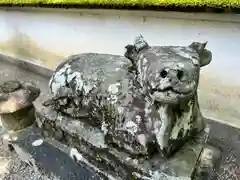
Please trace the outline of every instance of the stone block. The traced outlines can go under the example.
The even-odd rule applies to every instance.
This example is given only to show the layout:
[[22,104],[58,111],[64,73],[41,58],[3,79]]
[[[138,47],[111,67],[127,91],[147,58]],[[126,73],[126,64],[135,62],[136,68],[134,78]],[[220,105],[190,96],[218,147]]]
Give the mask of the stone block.
[[[35,169],[35,171],[43,171],[50,175],[53,174],[61,180],[71,179],[72,180],[84,179],[91,180],[99,180],[100,178],[92,169],[83,164],[76,164],[73,159],[69,155],[58,148],[54,146],[41,136],[38,129],[32,126],[22,130],[10,135],[15,138],[13,139],[15,140],[9,139],[9,141],[5,138],[4,142],[10,144],[18,155],[20,159]],[[68,151],[68,149],[65,150]]]
[[78,152],[78,155],[75,154],[75,159],[78,160],[77,156],[83,157],[90,164],[101,174],[103,174],[110,179],[132,179],[167,180],[192,180],[196,165],[203,149],[203,146],[208,137],[208,127],[191,140],[184,145],[180,150],[175,153],[171,157],[167,158],[160,154],[152,152],[151,156],[133,157],[125,152],[120,150],[105,143],[104,133],[99,129],[88,124],[73,118],[67,117],[48,108],[43,108],[41,112],[37,112],[37,121],[39,126],[42,130],[42,132],[46,138],[51,138],[55,139],[69,147],[76,148]]

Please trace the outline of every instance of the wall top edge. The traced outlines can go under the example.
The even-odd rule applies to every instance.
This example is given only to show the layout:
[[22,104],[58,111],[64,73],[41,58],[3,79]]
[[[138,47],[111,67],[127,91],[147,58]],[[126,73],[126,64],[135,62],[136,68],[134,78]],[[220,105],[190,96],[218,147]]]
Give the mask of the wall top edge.
[[185,12],[165,11],[161,11],[139,10],[129,10],[107,9],[71,9],[51,8],[47,8],[25,7],[1,7],[0,10],[9,12],[12,11],[29,12],[34,13],[32,12],[39,13],[49,13],[49,14],[53,13],[70,14],[76,14],[76,13],[92,15],[97,16],[99,15],[104,16],[117,16],[146,17],[159,18],[180,19],[199,20],[210,21],[214,21],[229,22],[240,23],[240,14],[216,13],[191,12]]

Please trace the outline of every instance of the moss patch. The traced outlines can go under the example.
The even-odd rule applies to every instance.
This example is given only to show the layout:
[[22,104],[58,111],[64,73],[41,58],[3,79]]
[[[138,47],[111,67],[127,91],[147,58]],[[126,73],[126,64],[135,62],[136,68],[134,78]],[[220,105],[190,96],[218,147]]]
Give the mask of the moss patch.
[[224,8],[229,8],[227,7],[235,8],[239,8],[240,6],[240,0],[14,0],[16,1],[10,0],[0,0],[0,4],[24,5],[40,4],[41,5],[54,5],[52,4],[60,5],[58,4],[65,5],[93,5],[114,6],[151,6],[170,7],[174,6],[177,7],[203,7]]

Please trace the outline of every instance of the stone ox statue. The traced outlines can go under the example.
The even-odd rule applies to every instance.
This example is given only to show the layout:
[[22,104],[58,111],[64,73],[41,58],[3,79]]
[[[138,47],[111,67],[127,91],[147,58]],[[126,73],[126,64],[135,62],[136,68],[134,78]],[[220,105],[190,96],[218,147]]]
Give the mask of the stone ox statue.
[[197,93],[197,89],[199,81],[200,68],[210,63],[212,56],[211,52],[205,49],[206,43],[193,42],[190,46],[149,46],[142,36],[138,36],[133,45],[126,45],[125,57],[121,56],[89,53],[71,56],[57,67],[49,83],[52,98],[44,102],[45,106],[52,106],[58,111],[66,115],[71,116],[101,129],[105,135],[105,140],[108,144],[118,148],[134,156],[143,155],[149,155],[157,150],[167,157],[171,155],[176,151],[189,139],[204,129],[204,125],[203,118],[199,109]]

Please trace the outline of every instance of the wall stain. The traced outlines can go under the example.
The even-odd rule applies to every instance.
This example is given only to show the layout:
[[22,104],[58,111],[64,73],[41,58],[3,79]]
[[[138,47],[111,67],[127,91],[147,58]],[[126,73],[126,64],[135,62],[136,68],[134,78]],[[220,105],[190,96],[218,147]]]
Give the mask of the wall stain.
[[55,68],[59,62],[61,62],[64,58],[64,57],[48,50],[41,47],[35,42],[26,34],[20,32],[16,32],[13,37],[9,38],[8,40],[4,42],[0,42],[0,51],[1,51],[5,54],[10,54],[15,56],[16,57],[22,58],[39,63],[48,67],[52,69],[56,69]]
[[221,79],[212,75],[208,73],[204,73],[200,76],[199,93],[199,101],[201,109],[204,115],[212,117],[217,119],[224,120],[228,123],[235,126],[240,127],[240,86],[235,84],[231,85],[227,85],[224,81],[221,81]]

